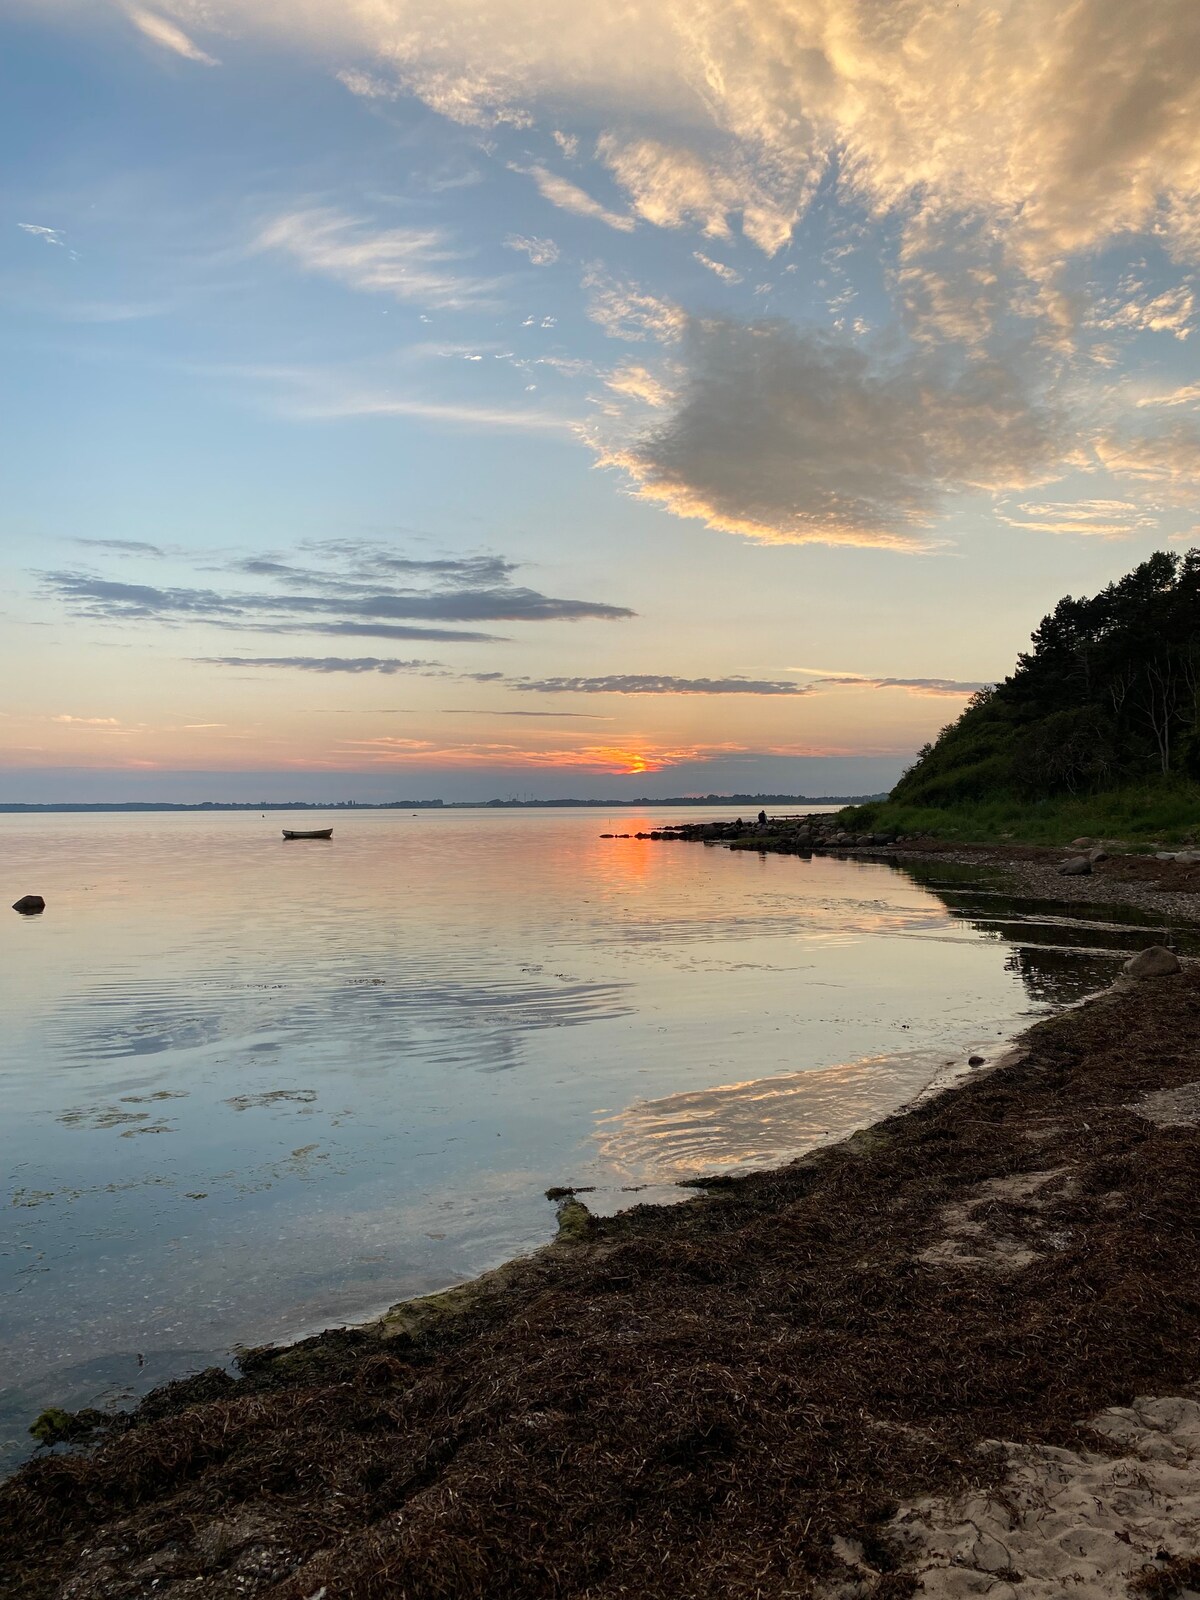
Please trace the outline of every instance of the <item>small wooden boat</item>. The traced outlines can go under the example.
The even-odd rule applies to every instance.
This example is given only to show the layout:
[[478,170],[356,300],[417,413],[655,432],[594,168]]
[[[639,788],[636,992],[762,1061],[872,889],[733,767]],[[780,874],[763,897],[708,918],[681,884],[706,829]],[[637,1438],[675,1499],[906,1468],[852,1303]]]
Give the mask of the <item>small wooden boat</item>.
[[332,838],[333,827],[323,829],[303,831],[283,829],[283,836],[284,840],[312,840],[316,839],[327,840]]

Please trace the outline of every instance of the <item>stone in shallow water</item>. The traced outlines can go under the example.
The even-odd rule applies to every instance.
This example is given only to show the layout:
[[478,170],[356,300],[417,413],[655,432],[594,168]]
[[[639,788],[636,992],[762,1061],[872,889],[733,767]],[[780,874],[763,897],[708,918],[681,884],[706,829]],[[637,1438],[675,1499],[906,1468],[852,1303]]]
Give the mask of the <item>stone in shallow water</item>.
[[1174,952],[1162,946],[1155,945],[1144,949],[1124,963],[1124,972],[1133,978],[1142,979],[1175,974],[1181,972],[1181,965]]
[[26,894],[13,903],[13,909],[24,915],[32,915],[42,913],[45,908],[45,901],[42,896],[34,894]]

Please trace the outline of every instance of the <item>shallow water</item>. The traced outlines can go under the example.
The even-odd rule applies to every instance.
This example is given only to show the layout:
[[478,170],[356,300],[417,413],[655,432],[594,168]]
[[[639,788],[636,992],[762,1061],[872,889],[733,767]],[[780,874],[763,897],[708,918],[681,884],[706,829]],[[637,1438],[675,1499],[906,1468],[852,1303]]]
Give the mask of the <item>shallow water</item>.
[[6,1191],[0,1247],[0,1454],[21,1451],[27,1422],[42,1405],[114,1402],[249,1344],[352,1319],[474,1273],[553,1234],[548,1184],[594,1184],[596,1210],[669,1195],[678,1177],[780,1161],[892,1109],[973,1048],[986,1055],[1031,1016],[1101,986],[1145,933],[1113,910],[1013,903],[962,869],[757,854],[599,836],[651,827],[672,814],[655,811],[332,813],[333,841],[282,843],[279,813],[0,816],[5,903],[31,890],[48,899],[43,917],[0,916],[0,964],[6,1047],[0,1074],[0,1135]]

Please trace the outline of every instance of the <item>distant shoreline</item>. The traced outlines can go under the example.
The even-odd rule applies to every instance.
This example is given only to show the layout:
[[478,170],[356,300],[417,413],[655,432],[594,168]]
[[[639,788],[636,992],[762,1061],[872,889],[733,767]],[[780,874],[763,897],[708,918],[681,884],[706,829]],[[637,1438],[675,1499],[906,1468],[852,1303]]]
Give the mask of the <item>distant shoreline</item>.
[[0,814],[110,813],[129,812],[208,812],[432,810],[492,809],[623,808],[671,806],[708,807],[716,805],[758,806],[787,804],[806,805],[836,805],[863,804],[884,798],[880,795],[820,796],[762,794],[710,795],[706,796],[622,799],[585,799],[457,801],[429,800],[400,800],[388,802],[343,801],[317,802],[287,801],[240,802],[106,802],[0,803]]

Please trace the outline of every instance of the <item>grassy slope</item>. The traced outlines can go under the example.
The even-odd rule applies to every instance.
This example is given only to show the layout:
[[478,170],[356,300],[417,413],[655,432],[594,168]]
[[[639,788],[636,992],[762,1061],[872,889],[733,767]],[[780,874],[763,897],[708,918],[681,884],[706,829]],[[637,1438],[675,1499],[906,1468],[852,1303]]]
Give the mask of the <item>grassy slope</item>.
[[1200,786],[1188,784],[1138,786],[1096,795],[1031,802],[1008,798],[935,807],[909,805],[888,801],[847,808],[838,817],[846,828],[861,831],[894,831],[905,834],[921,833],[952,840],[983,843],[998,842],[1062,845],[1079,836],[1124,841],[1133,846],[1190,842],[1193,835],[1200,836]]

